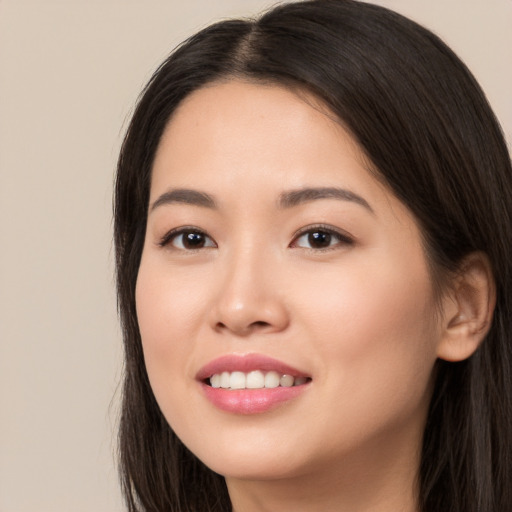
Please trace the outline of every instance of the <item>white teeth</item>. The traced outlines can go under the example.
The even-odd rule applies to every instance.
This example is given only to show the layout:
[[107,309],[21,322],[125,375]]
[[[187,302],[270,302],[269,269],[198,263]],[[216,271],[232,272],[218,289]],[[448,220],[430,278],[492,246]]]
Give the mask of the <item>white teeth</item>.
[[274,371],[269,371],[265,376],[265,388],[275,388],[279,386],[280,377],[278,373]]
[[292,375],[280,374],[275,371],[265,372],[257,370],[246,373],[240,371],[230,372],[225,371],[221,373],[212,375],[209,383],[213,388],[234,389],[232,390],[247,389],[256,389],[284,387],[291,387],[305,384],[310,380],[306,377],[293,377]]
[[246,377],[244,373],[240,372],[236,371],[238,372],[232,372],[230,378],[230,388],[233,389],[245,389],[246,387]]
[[210,383],[213,388],[219,388],[221,383],[221,376],[220,374],[216,374],[212,376],[210,380]]
[[294,377],[290,375],[282,375],[280,379],[280,386],[285,387],[290,387],[294,385]]
[[265,379],[264,374],[260,371],[256,370],[251,372],[247,374],[246,381],[246,387],[249,389],[262,389],[265,385]]
[[226,389],[230,387],[230,373],[228,372],[224,372],[221,374],[220,383],[220,387]]

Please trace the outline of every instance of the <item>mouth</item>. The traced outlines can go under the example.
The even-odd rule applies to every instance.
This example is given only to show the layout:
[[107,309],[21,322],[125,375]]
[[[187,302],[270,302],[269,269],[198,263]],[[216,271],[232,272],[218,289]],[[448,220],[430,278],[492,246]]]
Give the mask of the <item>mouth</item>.
[[243,415],[267,412],[282,404],[293,400],[303,394],[312,381],[312,377],[306,373],[270,357],[257,354],[230,354],[211,361],[198,372],[196,378],[201,384],[204,394],[209,401],[218,408],[227,412]]
[[227,371],[220,373],[215,373],[203,382],[213,388],[219,388],[232,390],[253,389],[272,389],[280,387],[291,387],[303,385],[311,381],[311,378],[303,376],[296,376],[288,374],[281,374],[276,371],[253,370],[249,372],[235,371],[231,372]]

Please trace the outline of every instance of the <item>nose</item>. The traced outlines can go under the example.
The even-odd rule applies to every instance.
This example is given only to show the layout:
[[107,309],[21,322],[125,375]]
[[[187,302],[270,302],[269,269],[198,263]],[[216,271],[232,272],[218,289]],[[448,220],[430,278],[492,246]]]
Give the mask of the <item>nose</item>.
[[289,323],[289,316],[284,297],[284,289],[278,277],[279,273],[278,265],[274,264],[257,251],[246,251],[244,253],[224,262],[224,268],[219,280],[218,289],[211,312],[211,325],[218,332],[226,332],[243,337],[256,333],[276,333],[286,329]]

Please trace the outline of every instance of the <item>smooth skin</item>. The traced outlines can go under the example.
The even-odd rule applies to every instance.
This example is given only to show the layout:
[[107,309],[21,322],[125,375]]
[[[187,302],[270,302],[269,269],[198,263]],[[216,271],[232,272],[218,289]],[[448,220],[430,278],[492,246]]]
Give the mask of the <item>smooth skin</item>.
[[[477,253],[468,258],[463,273],[451,282],[442,298],[436,298],[419,228],[410,211],[376,178],[355,141],[313,97],[280,87],[234,80],[210,85],[187,96],[167,125],[154,160],[146,236],[136,289],[137,312],[150,382],[163,413],[178,436],[208,467],[225,476],[235,512],[289,511],[412,512],[417,510],[415,485],[423,430],[432,388],[432,370],[437,357],[458,361],[470,356],[484,337],[493,308],[492,276],[485,258]],[[217,409],[204,395],[195,374],[207,363],[225,354],[263,354],[280,360],[308,374],[312,381],[300,396],[264,413],[242,416]],[[340,194],[325,193],[326,188],[344,191]],[[294,193],[312,187],[314,194]]]

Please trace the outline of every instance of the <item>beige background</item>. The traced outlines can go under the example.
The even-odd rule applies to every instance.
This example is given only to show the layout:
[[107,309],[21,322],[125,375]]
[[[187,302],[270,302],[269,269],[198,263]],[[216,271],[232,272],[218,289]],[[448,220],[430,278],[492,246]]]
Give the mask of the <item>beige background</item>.
[[[266,0],[87,0],[0,0],[0,469],[0,512],[114,512],[122,510],[114,464],[115,429],[117,405],[116,390],[120,377],[121,346],[116,317],[112,272],[111,217],[111,187],[118,146],[135,98],[152,71],[176,43],[195,30],[220,17],[251,14],[273,3]],[[382,4],[409,15],[437,32],[461,55],[480,80],[504,126],[509,142],[512,138],[512,0],[380,0]]]

